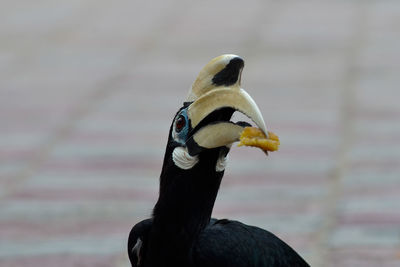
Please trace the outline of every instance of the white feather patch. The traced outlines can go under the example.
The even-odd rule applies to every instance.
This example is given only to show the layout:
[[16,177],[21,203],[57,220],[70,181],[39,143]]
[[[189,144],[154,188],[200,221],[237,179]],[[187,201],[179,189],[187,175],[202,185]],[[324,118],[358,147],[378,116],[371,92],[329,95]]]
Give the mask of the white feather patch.
[[132,249],[132,253],[135,253],[137,257],[138,261],[137,264],[140,265],[140,259],[141,261],[140,254],[140,250],[143,242],[142,242],[140,238],[138,238],[136,243],[135,245]]
[[217,172],[221,172],[225,170],[228,160],[228,156],[227,155],[225,156],[220,156],[217,161],[216,166],[216,170]]
[[176,166],[177,166],[182,169],[186,170],[190,169],[195,166],[198,162],[199,161],[198,156],[190,156],[186,148],[182,147],[176,147],[173,152],[172,155],[173,160]]

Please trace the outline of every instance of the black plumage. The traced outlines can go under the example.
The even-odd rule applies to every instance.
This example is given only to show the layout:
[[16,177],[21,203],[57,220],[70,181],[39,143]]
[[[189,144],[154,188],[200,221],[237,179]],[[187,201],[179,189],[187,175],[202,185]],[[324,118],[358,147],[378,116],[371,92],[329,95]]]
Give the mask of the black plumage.
[[[218,161],[225,158],[230,149],[231,139],[226,141],[226,145],[214,144],[213,135],[208,133],[206,140],[199,138],[197,132],[211,125],[226,125],[235,110],[240,110],[241,104],[229,106],[216,106],[212,112],[205,114],[200,123],[192,125],[190,115],[193,111],[188,110],[193,101],[187,101],[176,115],[170,129],[160,180],[159,198],[154,208],[152,217],[137,224],[132,228],[128,241],[128,253],[132,266],[273,266],[309,266],[306,262],[291,248],[272,233],[256,227],[225,219],[221,220],[211,219],[211,215],[224,171],[215,167]],[[220,84],[213,84],[213,79],[224,85],[223,79],[227,79],[226,84],[232,85],[236,83],[240,85],[240,76],[243,65],[239,57],[226,54],[223,62],[214,59],[213,65],[206,70],[211,72],[217,70],[215,75],[209,75],[211,85],[219,88]],[[184,160],[191,161],[188,168],[176,161],[178,148],[186,152]],[[205,129],[217,136],[222,131],[229,131],[224,128],[216,130],[212,127]],[[215,63],[226,64],[221,67],[215,68]],[[247,123],[235,123],[238,127],[247,125]],[[228,76],[229,72],[236,77]],[[235,65],[239,69],[232,69]],[[228,71],[223,67],[229,67]]]

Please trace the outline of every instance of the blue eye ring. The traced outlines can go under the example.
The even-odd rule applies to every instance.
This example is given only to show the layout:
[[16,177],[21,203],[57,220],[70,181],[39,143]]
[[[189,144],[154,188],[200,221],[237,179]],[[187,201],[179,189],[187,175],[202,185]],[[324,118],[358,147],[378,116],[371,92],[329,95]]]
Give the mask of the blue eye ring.
[[173,125],[172,138],[177,142],[184,145],[186,142],[187,137],[189,130],[189,120],[187,114],[187,108],[185,108],[180,111],[176,117]]
[[175,130],[177,133],[181,132],[181,131],[186,125],[186,121],[185,117],[181,114],[182,115],[179,115],[175,122]]

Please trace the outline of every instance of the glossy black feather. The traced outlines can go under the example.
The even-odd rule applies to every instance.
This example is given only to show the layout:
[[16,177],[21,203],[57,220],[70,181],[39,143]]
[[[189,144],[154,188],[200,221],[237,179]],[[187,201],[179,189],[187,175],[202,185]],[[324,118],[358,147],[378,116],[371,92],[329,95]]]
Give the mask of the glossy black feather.
[[309,266],[294,250],[276,236],[269,232],[257,227],[246,225],[237,221],[223,220],[219,220],[209,225],[201,234],[194,248],[193,257],[194,266],[217,266],[221,267],[236,266],[300,266]]
[[[216,267],[257,266],[292,266],[294,267],[309,266],[293,249],[280,239],[273,234],[260,228],[243,224],[239,222],[225,219],[221,220],[212,219],[207,227],[200,233],[198,238],[191,249],[191,253],[185,265],[189,267],[194,266]],[[146,248],[147,238],[152,226],[152,219],[147,219],[134,226],[130,234],[128,242],[128,253],[133,267],[146,265],[138,265],[137,251],[132,251],[139,237],[143,243],[142,249],[139,253],[140,257],[144,257]],[[164,266],[175,266],[167,264]]]
[[[128,254],[131,265],[135,267],[139,266],[140,261],[138,260],[145,255],[146,250],[146,244],[145,246],[152,224],[152,219],[147,219],[138,223],[134,226],[130,232],[128,240]],[[142,244],[140,251],[134,251],[134,248],[137,243],[139,239],[143,242],[143,246]]]

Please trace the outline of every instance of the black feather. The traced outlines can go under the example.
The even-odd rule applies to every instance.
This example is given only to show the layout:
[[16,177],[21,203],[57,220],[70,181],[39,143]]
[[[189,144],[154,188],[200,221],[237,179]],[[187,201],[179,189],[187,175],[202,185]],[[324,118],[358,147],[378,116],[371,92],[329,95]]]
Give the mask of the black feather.
[[273,234],[260,228],[246,225],[236,221],[224,220],[220,220],[209,225],[200,235],[195,247],[193,255],[193,262],[198,266],[217,266],[221,267],[236,266],[290,266],[294,267],[299,266],[309,266],[293,249]]
[[[224,219],[220,220],[212,219],[207,226],[199,235],[196,242],[194,243],[185,265],[186,266],[224,267],[247,266],[271,266],[282,267],[287,266],[298,267],[309,266],[293,249],[275,235],[258,227],[251,226],[235,221]],[[135,225],[130,234],[128,242],[128,251],[132,266],[137,267],[138,260],[136,254],[132,253],[132,249],[139,237],[146,244],[148,236],[150,232],[152,223],[152,219],[147,219]],[[146,253],[144,249],[140,252],[141,258]],[[179,266],[172,264],[166,264],[162,266]]]

